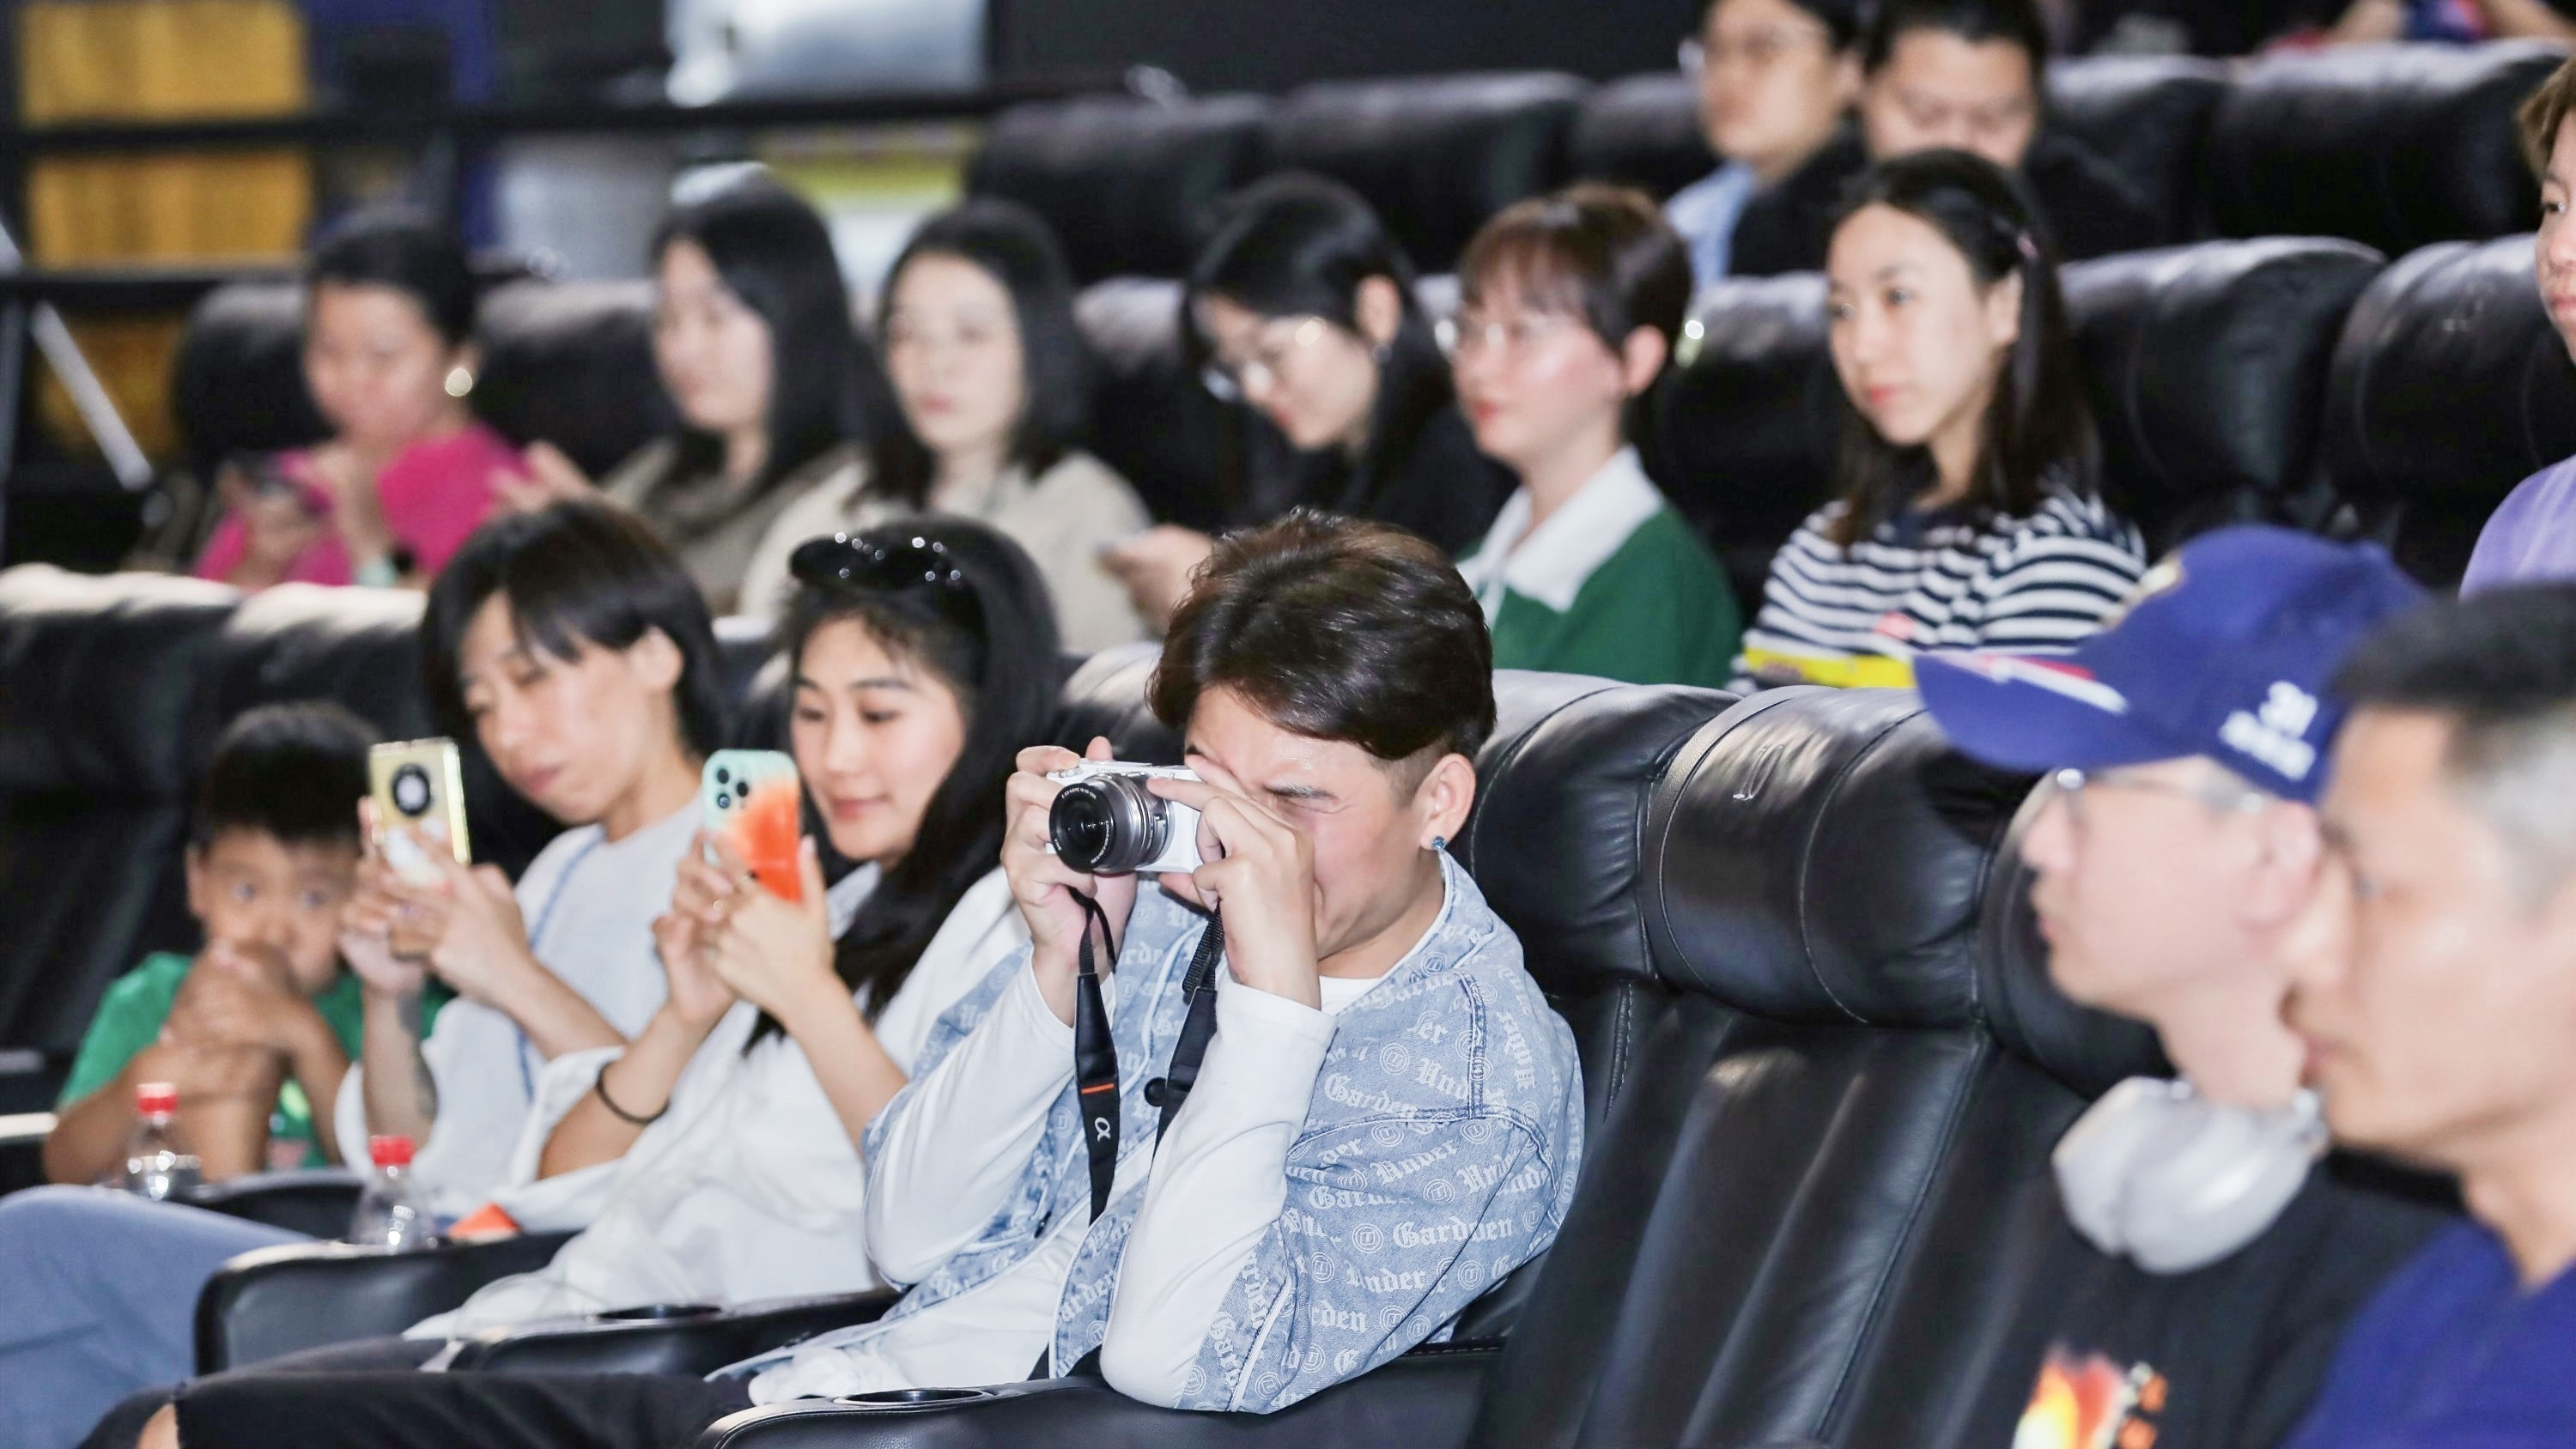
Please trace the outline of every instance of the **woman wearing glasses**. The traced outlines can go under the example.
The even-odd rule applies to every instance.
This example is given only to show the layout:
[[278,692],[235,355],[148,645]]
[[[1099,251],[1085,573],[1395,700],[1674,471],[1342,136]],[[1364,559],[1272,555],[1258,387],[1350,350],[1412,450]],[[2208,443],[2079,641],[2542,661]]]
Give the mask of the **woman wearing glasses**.
[[[1403,527],[1453,555],[1480,536],[1511,489],[1510,477],[1481,456],[1455,405],[1449,372],[1416,296],[1414,270],[1367,203],[1346,188],[1321,178],[1291,174],[1266,179],[1236,198],[1232,215],[1199,259],[1188,288],[1183,333],[1215,390],[1256,408],[1295,449],[1286,471],[1255,481],[1253,498],[1236,500],[1230,524],[1256,524],[1299,504]],[[1191,573],[1213,549],[1209,535],[1167,524],[1113,552],[1108,560],[1158,631],[1187,591]]]
[[1912,655],[1926,650],[1995,649],[2058,653],[2094,634],[2144,572],[2142,539],[2096,493],[2098,449],[2054,267],[2021,184],[1993,162],[1963,151],[1929,151],[1881,163],[1853,191],[1831,241],[1828,300],[1830,348],[1848,405],[1839,499],[1805,520],[1773,559],[1761,610],[1745,638],[1744,685],[1909,686]]
[[1703,287],[1728,276],[1735,226],[1754,192],[1780,182],[1832,142],[1859,94],[1858,5],[1848,0],[1707,0],[1699,33],[1681,47],[1682,68],[1696,80],[1703,133],[1722,164],[1707,177],[1675,194],[1665,207],[1666,218],[1689,246],[1694,278]]
[[1088,424],[1091,361],[1074,322],[1070,274],[1051,231],[1032,211],[1008,201],[981,198],[923,223],[889,273],[880,323],[886,368],[901,406],[903,425],[883,430],[865,464],[792,503],[768,529],[745,575],[742,612],[767,616],[781,608],[792,552],[808,539],[932,512],[979,519],[1027,552],[1043,578],[1067,647],[1085,653],[1137,639],[1144,631],[1123,587],[1104,570],[1101,553],[1146,529],[1148,515],[1126,480],[1074,444]]
[[1597,674],[1630,682],[1723,684],[1740,630],[1737,605],[1717,563],[1646,477],[1631,439],[1632,421],[1666,366],[1687,306],[1692,280],[1682,245],[1642,193],[1586,184],[1507,209],[1478,233],[1463,259],[1455,366],[1458,391],[1480,449],[1518,473],[1521,482],[1480,544],[1460,565],[1491,623],[1495,666]]

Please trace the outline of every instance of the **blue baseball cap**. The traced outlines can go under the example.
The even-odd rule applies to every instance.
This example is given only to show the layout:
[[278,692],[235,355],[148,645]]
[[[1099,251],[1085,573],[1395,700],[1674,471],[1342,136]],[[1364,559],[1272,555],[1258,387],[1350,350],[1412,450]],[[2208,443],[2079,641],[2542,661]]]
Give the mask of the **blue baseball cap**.
[[2344,713],[2327,686],[2352,649],[2388,618],[2416,606],[2426,595],[2374,544],[2340,544],[2272,526],[2238,526],[2200,536],[2149,570],[2112,623],[2069,654],[2029,655],[1990,652],[1921,654],[1914,663],[1917,686],[1930,712],[1966,755],[2015,769],[2095,768],[2207,755],[2258,787],[2283,798],[2312,803],[2324,788],[2326,751]]

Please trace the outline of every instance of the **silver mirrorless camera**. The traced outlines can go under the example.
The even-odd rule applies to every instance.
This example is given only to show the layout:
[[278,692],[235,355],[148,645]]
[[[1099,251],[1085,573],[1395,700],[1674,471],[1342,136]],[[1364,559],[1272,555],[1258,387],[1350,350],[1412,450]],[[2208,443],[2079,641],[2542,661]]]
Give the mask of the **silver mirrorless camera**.
[[1197,845],[1200,811],[1150,793],[1146,782],[1153,778],[1200,779],[1191,769],[1118,762],[1088,762],[1048,776],[1063,786],[1052,806],[1049,819],[1051,849],[1070,866],[1085,874],[1153,874],[1193,871],[1203,863]]

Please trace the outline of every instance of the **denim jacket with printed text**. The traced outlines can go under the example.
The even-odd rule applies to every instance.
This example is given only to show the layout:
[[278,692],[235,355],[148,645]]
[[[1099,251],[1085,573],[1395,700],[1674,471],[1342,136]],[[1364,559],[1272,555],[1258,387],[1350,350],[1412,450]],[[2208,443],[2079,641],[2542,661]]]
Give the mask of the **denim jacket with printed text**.
[[[1282,1212],[1233,1282],[1185,1381],[1181,1407],[1269,1413],[1447,1333],[1452,1319],[1490,1285],[1550,1245],[1573,1197],[1583,1130],[1582,1093],[1571,1033],[1525,970],[1519,943],[1462,868],[1443,855],[1447,902],[1424,941],[1384,979],[1341,1011],[1304,1119],[1284,1164],[1289,1190]],[[1158,889],[1141,890],[1119,960],[1112,1023],[1120,1064],[1121,1155],[1153,1151],[1159,1114],[1144,1089],[1166,1067],[1186,1014],[1181,982],[1207,919]],[[1089,1212],[1089,1178],[1068,1058],[1065,1084],[1015,1188],[974,1240],[925,1277],[880,1321],[809,1341],[798,1352],[853,1343],[990,1281],[1030,1256],[1060,1214]],[[1145,1193],[1129,1189],[1086,1231],[1059,1299],[1052,1360],[1067,1366],[1102,1344],[1125,1243]],[[981,1024],[1030,959],[1023,947],[944,1017],[921,1052],[915,1082],[928,1078]],[[869,1156],[913,1094],[907,1087],[869,1128]]]

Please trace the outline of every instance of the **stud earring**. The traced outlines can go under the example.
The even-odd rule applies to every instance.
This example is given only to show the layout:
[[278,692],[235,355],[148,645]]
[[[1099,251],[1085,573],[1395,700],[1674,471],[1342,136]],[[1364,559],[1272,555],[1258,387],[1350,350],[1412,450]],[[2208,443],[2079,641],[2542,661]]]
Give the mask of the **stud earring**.
[[470,394],[476,383],[476,374],[469,368],[459,363],[446,374],[443,386],[447,396],[461,400]]
[[1435,853],[1445,851],[1449,843],[1445,836],[1434,835],[1430,844],[1430,850]]

